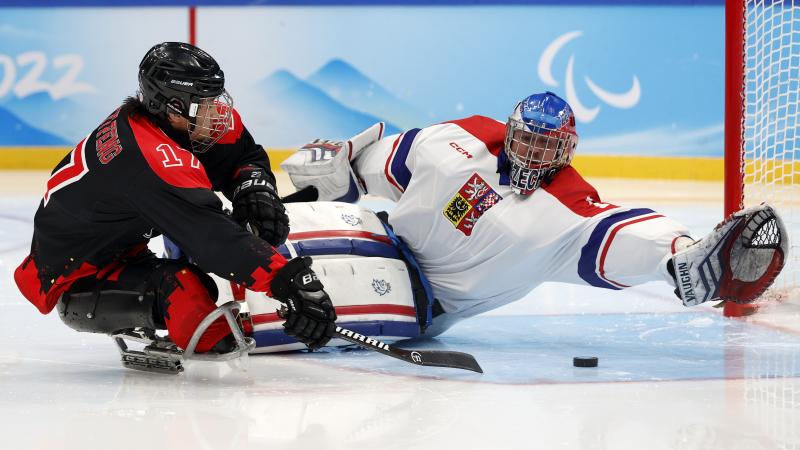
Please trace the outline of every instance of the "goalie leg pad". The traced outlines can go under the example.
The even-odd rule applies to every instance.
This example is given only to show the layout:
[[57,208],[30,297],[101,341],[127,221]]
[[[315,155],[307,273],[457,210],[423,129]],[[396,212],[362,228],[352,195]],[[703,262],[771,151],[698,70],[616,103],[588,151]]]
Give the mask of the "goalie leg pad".
[[671,262],[679,294],[685,306],[692,306],[711,300],[722,300],[743,303],[753,302],[767,289],[782,270],[788,250],[788,234],[781,218],[771,206],[764,204],[736,212],[721,223],[707,236],[673,255]]
[[[342,256],[336,257],[315,258],[312,267],[329,294],[339,317],[338,325],[364,335],[377,338],[383,341],[389,341],[420,336],[420,332],[414,303],[411,280],[403,260],[374,257]],[[281,306],[279,302],[262,294],[247,291],[247,300],[252,322],[252,335],[258,345],[254,353],[263,353],[304,349],[305,346],[283,332],[283,320],[274,312]],[[342,346],[351,344],[334,338],[327,346]]]

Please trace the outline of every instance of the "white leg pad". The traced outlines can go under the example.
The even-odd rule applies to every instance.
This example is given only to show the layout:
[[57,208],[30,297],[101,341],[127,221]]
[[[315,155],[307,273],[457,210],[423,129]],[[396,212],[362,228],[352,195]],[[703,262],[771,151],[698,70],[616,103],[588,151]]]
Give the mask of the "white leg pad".
[[[410,280],[405,264],[400,260],[385,258],[349,256],[349,257],[315,259],[312,268],[317,274],[331,298],[337,312],[339,326],[385,341],[418,336],[419,331]],[[277,316],[276,311],[282,304],[262,293],[248,291],[246,298],[253,323],[252,337],[256,339],[257,347],[254,352],[261,353],[301,349],[306,347],[283,333],[283,320]],[[345,341],[333,339],[328,346],[350,345]]]
[[[391,243],[382,224],[374,212],[352,204],[337,202],[311,202],[286,204],[291,226],[291,233],[285,245],[277,249],[289,258],[309,255],[314,259],[312,268],[317,274],[337,311],[339,325],[365,335],[390,341],[419,335],[411,281],[405,262],[400,257],[400,253]],[[253,336],[257,343],[256,353],[260,353],[301,349],[306,347],[283,333],[283,320],[277,317],[276,311],[282,304],[264,294],[247,291],[246,300],[253,322]],[[350,345],[346,341],[334,339],[328,346]]]

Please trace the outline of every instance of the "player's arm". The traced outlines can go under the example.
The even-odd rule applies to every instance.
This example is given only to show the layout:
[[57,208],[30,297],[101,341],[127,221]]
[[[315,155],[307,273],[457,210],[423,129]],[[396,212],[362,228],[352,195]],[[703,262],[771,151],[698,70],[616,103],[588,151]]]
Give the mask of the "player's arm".
[[286,261],[272,246],[243,229],[224,213],[221,202],[209,187],[196,186],[182,187],[171,185],[151,173],[144,172],[129,191],[128,200],[136,211],[156,229],[176,243],[203,270],[244,285],[255,291],[271,293],[269,286],[275,271],[284,266]]
[[272,172],[268,156],[263,147],[257,144],[239,117],[238,113],[234,112],[231,129],[221,141],[215,154],[208,157],[226,158],[225,164],[206,164],[210,167],[224,167],[222,193],[232,202],[234,221],[273,245],[278,246],[284,243],[289,233],[289,220],[278,194],[275,176]]
[[167,183],[151,173],[143,173],[131,188],[128,200],[136,211],[156,229],[176,243],[203,270],[243,285],[254,291],[262,292],[285,303],[287,308],[285,331],[313,349],[325,345],[333,333],[336,315],[331,302],[310,266],[310,258],[296,258],[288,262],[265,241],[244,230],[223,212],[220,200],[208,186],[178,187]]
[[398,201],[410,182],[415,166],[415,152],[424,151],[424,129],[415,128],[404,132],[398,135],[392,135],[379,140],[355,157],[351,163],[354,171],[363,183],[367,191],[372,195],[380,196],[391,200]]

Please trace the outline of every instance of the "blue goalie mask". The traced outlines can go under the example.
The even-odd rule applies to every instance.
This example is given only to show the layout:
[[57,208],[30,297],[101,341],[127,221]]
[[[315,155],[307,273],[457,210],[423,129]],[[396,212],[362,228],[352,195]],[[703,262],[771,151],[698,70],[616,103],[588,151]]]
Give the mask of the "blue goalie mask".
[[510,165],[509,181],[513,192],[522,195],[530,195],[540,186],[542,182],[556,174],[561,168],[570,164],[578,141],[573,111],[566,101],[551,92],[531,95],[517,104],[506,124],[506,131],[504,151]]

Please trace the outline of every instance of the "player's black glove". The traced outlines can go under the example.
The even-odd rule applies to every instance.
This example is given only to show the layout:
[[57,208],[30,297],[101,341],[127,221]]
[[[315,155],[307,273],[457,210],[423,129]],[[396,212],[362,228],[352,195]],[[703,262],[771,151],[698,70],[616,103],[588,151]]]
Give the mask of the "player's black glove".
[[250,166],[241,169],[237,177],[235,186],[232,196],[233,211],[232,216],[235,221],[250,231],[276,247],[284,243],[289,233],[289,219],[275,189],[272,179],[263,168]]
[[291,260],[277,272],[271,284],[272,296],[286,305],[285,310],[281,310],[281,316],[285,318],[284,329],[286,334],[292,336],[312,349],[322,347],[329,341],[335,330],[336,312],[327,293],[323,289],[322,283],[318,280],[317,276],[310,268],[312,261],[310,257],[299,257]]

